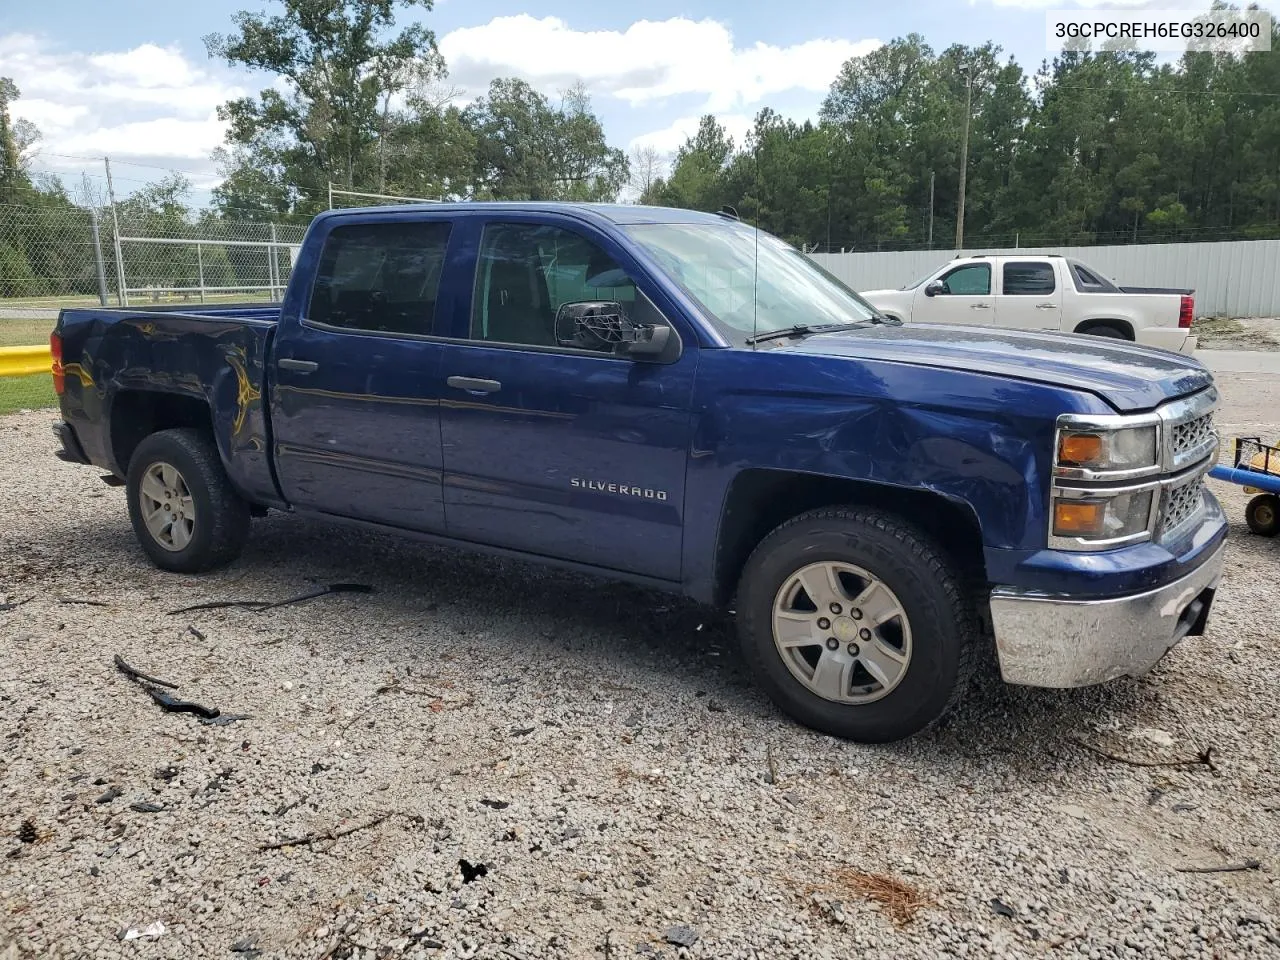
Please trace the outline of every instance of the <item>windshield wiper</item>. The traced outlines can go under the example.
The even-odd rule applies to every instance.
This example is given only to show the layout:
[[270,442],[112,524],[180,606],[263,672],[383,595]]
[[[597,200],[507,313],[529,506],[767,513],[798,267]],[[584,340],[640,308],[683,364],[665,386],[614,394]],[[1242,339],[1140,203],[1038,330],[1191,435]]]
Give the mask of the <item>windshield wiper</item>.
[[873,317],[868,321],[814,325],[797,324],[787,328],[760,333],[746,339],[746,343],[750,345],[786,337],[799,337],[839,330],[857,328],[863,326],[865,322],[879,323],[888,322],[887,318]]

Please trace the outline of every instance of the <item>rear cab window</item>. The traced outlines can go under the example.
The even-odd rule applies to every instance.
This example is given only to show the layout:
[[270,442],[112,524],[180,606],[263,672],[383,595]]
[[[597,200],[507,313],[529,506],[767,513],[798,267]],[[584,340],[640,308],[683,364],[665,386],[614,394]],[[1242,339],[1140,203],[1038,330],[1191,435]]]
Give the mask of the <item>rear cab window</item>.
[[340,330],[414,336],[430,335],[434,328],[435,310],[452,224],[446,221],[419,221],[341,225],[334,228],[325,240],[307,312],[306,322]]
[[1046,296],[1054,293],[1056,289],[1056,278],[1053,264],[1045,261],[1006,261],[1002,268],[1002,282],[1001,293],[1005,296]]
[[1083,293],[1095,293],[1116,292],[1114,285],[1095,271],[1078,262],[1070,262],[1072,277],[1077,291]]

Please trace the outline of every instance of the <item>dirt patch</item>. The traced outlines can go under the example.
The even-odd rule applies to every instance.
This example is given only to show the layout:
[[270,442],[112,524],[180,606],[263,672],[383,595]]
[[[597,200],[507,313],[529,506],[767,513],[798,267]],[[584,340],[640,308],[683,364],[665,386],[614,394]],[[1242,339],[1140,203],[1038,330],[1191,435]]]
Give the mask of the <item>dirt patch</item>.
[[1208,349],[1255,350],[1273,351],[1280,350],[1280,318],[1254,318],[1200,317],[1193,324],[1193,332],[1199,339],[1198,347]]

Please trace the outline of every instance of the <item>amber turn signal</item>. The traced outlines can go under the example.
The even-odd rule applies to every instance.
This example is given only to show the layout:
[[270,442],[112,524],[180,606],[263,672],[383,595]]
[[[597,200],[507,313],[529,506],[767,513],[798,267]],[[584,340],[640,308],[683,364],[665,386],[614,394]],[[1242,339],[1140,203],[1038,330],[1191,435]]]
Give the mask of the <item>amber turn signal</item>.
[[1096,537],[1102,532],[1105,516],[1106,502],[1061,500],[1054,503],[1054,533],[1059,536],[1081,536]]
[[1066,434],[1061,437],[1059,444],[1058,457],[1060,463],[1080,465],[1092,463],[1100,460],[1103,455],[1103,441],[1101,436],[1094,434]]

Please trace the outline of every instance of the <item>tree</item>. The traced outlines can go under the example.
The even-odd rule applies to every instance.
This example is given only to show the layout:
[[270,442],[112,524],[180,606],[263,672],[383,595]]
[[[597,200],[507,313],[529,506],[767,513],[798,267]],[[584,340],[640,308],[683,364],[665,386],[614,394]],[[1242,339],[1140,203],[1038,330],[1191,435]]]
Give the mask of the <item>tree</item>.
[[656,182],[661,178],[664,162],[656,148],[651,145],[641,145],[632,149],[630,156],[631,181],[630,185],[639,203],[644,203],[646,197],[650,196]]
[[23,135],[11,119],[10,106],[20,95],[19,90],[14,82],[9,77],[0,77],[0,200],[7,202],[16,202],[18,186],[25,185],[25,173],[22,162],[20,142]]
[[226,180],[215,195],[215,203],[224,210],[242,208],[256,212],[320,209],[330,181],[349,188],[376,183],[385,185],[386,155],[384,145],[394,122],[392,99],[414,80],[445,73],[432,32],[417,23],[392,34],[397,10],[411,8],[431,9],[433,0],[281,0],[285,13],[273,16],[243,11],[233,17],[237,32],[227,35],[210,34],[205,40],[209,54],[231,64],[267,71],[282,81],[251,96],[230,101],[219,108],[219,117],[229,123],[228,150],[220,157]]
[[[190,183],[182,174],[173,173],[138,190],[117,204],[116,212],[120,225],[122,236],[176,238],[192,235],[193,217],[188,201],[191,189]],[[129,287],[181,288],[198,286],[199,281],[199,258],[194,245],[160,244],[125,244],[123,249]]]
[[[938,54],[913,33],[843,65],[824,100],[817,125],[795,123],[763,109],[741,149],[734,150],[715,118],[707,117],[682,149],[668,178],[654,181],[646,199],[711,211],[726,203],[792,242],[859,249],[927,245],[932,197],[935,235],[943,246],[954,229],[968,84],[971,77],[965,233],[973,245],[1045,244],[1269,236],[1280,236],[1280,100],[1280,59],[1249,54],[1190,52],[1174,64],[1157,64],[1154,57],[1119,44],[1097,51],[1071,49],[1043,65],[1030,84],[1024,70],[993,45],[950,47]],[[1273,25],[1273,43],[1280,47],[1280,26]]]
[[475,137],[474,196],[478,199],[578,200],[595,201],[614,200],[629,176],[627,157],[619,150],[608,147],[601,124],[592,111],[589,99],[580,87],[569,91],[560,107],[553,107],[549,100],[521,79],[494,79],[485,97],[481,97],[463,112],[462,121]]
[[701,117],[696,133],[680,147],[675,156],[670,177],[654,187],[660,202],[675,206],[704,210],[716,210],[728,202],[729,193],[724,182],[724,176],[734,152],[733,140],[712,114]]

